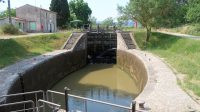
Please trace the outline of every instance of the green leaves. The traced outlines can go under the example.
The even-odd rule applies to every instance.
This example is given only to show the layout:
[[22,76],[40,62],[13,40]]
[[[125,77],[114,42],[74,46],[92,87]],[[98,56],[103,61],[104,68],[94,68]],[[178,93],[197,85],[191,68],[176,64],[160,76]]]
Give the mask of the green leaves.
[[83,24],[85,24],[89,23],[89,19],[91,14],[92,14],[92,11],[88,5],[88,3],[87,3],[82,0],[71,0],[69,4],[69,5],[71,12],[71,13],[75,14],[76,18],[76,19],[84,21],[83,22]]
[[[1,12],[0,13],[0,18],[8,17],[8,10],[6,10]],[[12,17],[16,17],[16,10],[15,9],[11,9],[11,15]]]
[[200,1],[198,0],[189,0],[189,5],[186,17],[189,21],[197,23],[200,22]]
[[64,26],[69,22],[70,14],[68,3],[68,1],[66,0],[52,0],[50,6],[50,10],[56,12],[57,12],[57,23],[59,27],[63,27]]

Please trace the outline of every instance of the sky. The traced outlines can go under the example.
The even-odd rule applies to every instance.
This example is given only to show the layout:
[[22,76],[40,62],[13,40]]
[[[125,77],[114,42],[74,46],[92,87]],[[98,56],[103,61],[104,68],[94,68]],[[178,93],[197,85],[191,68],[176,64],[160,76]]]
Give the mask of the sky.
[[[117,18],[118,14],[117,9],[117,5],[119,5],[123,6],[127,4],[129,0],[83,0],[88,3],[90,8],[91,8],[93,12],[92,11],[92,16],[96,17],[97,19],[97,21],[102,21],[107,18],[110,17]],[[16,8],[26,4],[35,5],[33,6],[41,7],[45,9],[49,9],[50,4],[51,0],[10,0],[11,2],[11,8]],[[8,0],[4,0],[6,1],[6,3],[0,3],[0,11],[6,10],[7,6],[7,1]],[[69,0],[68,1],[69,3]]]

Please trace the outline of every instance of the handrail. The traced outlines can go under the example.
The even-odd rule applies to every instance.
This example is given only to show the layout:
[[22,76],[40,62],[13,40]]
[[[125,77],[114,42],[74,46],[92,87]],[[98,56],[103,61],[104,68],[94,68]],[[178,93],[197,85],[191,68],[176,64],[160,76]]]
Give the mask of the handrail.
[[38,102],[45,103],[53,106],[60,107],[61,107],[61,105],[51,102],[39,99]]
[[[94,102],[103,104],[112,106],[122,108],[123,109],[132,110],[132,107],[128,107],[116,104],[106,102],[92,99],[84,97],[74,95],[70,94],[67,95],[74,98],[75,98],[84,100]],[[64,97],[65,93],[55,91],[49,90],[47,90],[47,95],[48,97],[48,93],[52,93],[60,95],[63,95]],[[48,99],[47,100],[48,102]]]
[[[44,104],[47,104],[52,106],[53,107],[51,108],[56,110],[52,110],[56,112],[57,111],[60,109],[61,105],[51,102],[40,99],[39,98],[38,103],[40,107],[40,102]],[[38,110],[38,112],[39,112],[39,111]]]
[[43,93],[43,98],[45,98],[44,95],[44,91],[42,90],[38,90],[40,91],[35,91],[29,92],[19,93],[6,95],[0,96],[0,98],[7,97],[18,96],[23,95],[34,94],[39,93]]
[[[35,109],[35,103],[33,101],[29,100],[28,101],[24,101],[11,103],[5,104],[1,104],[0,107],[2,107],[14,105],[24,104],[31,103],[32,105],[31,111],[32,110],[34,111],[32,112],[36,112]],[[17,110],[14,112],[18,111],[20,110]],[[25,109],[24,108],[24,110],[25,110]],[[27,109],[26,108],[26,110],[27,110]]]
[[[42,97],[44,101],[45,99],[45,94],[43,90],[39,90],[37,91],[28,92],[20,93],[12,94],[0,96],[0,98],[7,97],[19,96],[26,95],[34,94],[35,96],[35,103],[33,104],[37,104],[34,106],[38,107],[38,100],[37,102],[38,98],[38,95],[37,97],[38,93],[42,93]],[[45,110],[45,108],[43,107],[44,112]],[[22,100],[22,102],[23,102],[23,101]],[[44,106],[44,105],[43,104],[43,106]]]
[[115,104],[102,101],[92,99],[83,97],[70,94],[67,95],[74,98],[75,98],[89,101],[97,103],[99,103],[112,106],[117,107],[124,109],[132,110],[131,109],[133,108],[129,107],[128,107],[120,105]]

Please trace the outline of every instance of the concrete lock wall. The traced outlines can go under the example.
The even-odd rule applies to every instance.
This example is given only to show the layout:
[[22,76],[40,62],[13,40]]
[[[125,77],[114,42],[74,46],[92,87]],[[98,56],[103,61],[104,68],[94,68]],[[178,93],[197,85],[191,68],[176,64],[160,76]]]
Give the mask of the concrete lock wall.
[[[75,45],[73,50],[61,50],[50,53],[49,53],[20,62],[17,64],[3,69],[0,72],[0,76],[5,76],[6,78],[2,81],[3,85],[0,85],[1,86],[0,91],[0,96],[8,94],[12,94],[17,93],[26,92],[38,90],[45,90],[49,89],[56,83],[64,77],[72,72],[76,71],[83,67],[87,64],[87,53],[85,41],[86,41],[85,37],[79,39],[76,45]],[[21,95],[20,97],[0,98],[0,103],[5,103],[21,101],[24,99]],[[19,107],[20,106],[15,106],[11,108],[0,108],[0,112],[5,112],[10,111]],[[32,99],[32,96],[25,96],[27,100]],[[18,64],[20,67],[19,70],[15,71]],[[18,73],[15,72],[19,71],[21,78]],[[63,90],[64,92],[64,87]]]
[[125,50],[118,50],[117,53],[117,65],[124,71],[131,75],[131,76],[134,80],[136,83],[139,89],[140,93],[142,92],[146,84],[147,80],[147,71],[145,66],[143,62],[135,55]]
[[[145,65],[141,59],[136,55],[135,56],[134,52],[130,52],[134,49],[128,49],[128,46],[125,41],[121,33],[117,33],[117,65],[124,71],[131,75],[131,76],[135,81],[141,93],[145,87],[148,79],[148,71]],[[135,45],[137,44],[132,40]],[[130,36],[132,35],[131,33]]]

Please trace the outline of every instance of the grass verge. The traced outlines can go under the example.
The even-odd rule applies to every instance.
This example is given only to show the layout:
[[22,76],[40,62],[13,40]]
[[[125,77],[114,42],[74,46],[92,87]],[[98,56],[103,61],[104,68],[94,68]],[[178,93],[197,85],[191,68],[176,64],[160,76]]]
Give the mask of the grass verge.
[[[184,89],[193,91],[196,95],[200,96],[200,48],[200,40],[195,40],[173,36],[165,34],[154,32],[153,32],[149,43],[148,41],[147,46],[145,50],[153,53],[161,57],[181,74],[181,85]],[[143,43],[145,39],[146,34],[145,31],[140,29],[141,30],[134,30],[135,39],[138,44],[140,48],[143,48]]]
[[48,35],[38,36],[21,38],[9,39],[0,39],[0,68],[2,68],[23,59],[28,58],[39,55],[44,53],[53,51],[61,48],[61,47],[65,42],[71,33],[72,32],[68,32],[66,33],[59,33]]

